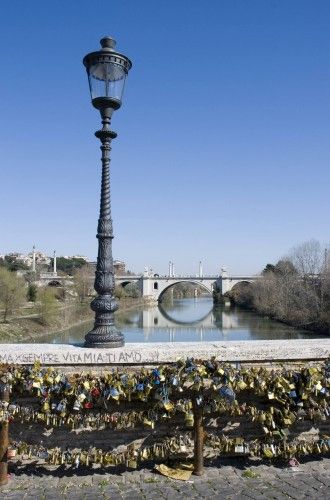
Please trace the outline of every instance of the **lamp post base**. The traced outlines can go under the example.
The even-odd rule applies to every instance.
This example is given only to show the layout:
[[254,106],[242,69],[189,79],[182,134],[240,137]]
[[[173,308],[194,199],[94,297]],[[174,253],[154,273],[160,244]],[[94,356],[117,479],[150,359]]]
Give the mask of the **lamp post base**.
[[117,331],[116,329],[112,328],[107,331],[107,329],[103,327],[101,332],[93,330],[88,333],[85,337],[84,347],[89,348],[116,348],[125,346],[124,336],[122,333]]
[[99,349],[110,348],[117,348],[122,347],[126,344],[125,343],[123,340],[122,342],[118,341],[107,342],[97,343],[92,342],[90,343],[86,341],[85,340],[84,347],[87,348],[95,348]]

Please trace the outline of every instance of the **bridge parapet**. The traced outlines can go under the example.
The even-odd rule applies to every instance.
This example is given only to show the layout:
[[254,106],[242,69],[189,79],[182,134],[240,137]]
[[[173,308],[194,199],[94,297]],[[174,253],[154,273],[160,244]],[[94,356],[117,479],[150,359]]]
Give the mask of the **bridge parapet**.
[[43,272],[45,273],[40,273],[40,279],[52,279],[56,278],[59,279],[63,279],[63,277],[57,275],[57,272]]
[[172,286],[179,283],[186,282],[202,286],[211,294],[215,288],[223,294],[229,291],[238,283],[245,281],[252,282],[263,277],[259,276],[247,276],[207,275],[203,276],[195,275],[178,275],[174,277],[172,276],[155,274],[151,275],[141,274],[143,275],[132,275],[116,276],[115,280],[117,284],[132,283],[137,283],[144,298],[148,298],[152,301],[158,301],[166,290]]

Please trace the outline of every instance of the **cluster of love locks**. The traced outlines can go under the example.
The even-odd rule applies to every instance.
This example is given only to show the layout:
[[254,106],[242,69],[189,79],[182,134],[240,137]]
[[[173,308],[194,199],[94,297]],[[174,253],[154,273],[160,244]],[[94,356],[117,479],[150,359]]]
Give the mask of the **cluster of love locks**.
[[[259,367],[248,367],[238,368],[230,364],[220,362],[215,359],[206,360],[178,360],[175,364],[154,368],[114,369],[100,375],[84,373],[70,375],[58,372],[55,368],[42,367],[37,362],[33,367],[5,365],[0,367],[0,392],[9,391],[10,401],[1,401],[0,406],[0,421],[38,422],[51,427],[68,425],[72,428],[85,427],[100,429],[108,427],[123,430],[130,427],[141,426],[154,429],[157,424],[163,424],[171,420],[181,434],[194,426],[196,412],[203,417],[203,424],[207,429],[209,420],[213,418],[213,427],[209,434],[205,431],[205,439],[221,452],[253,453],[263,456],[279,456],[293,451],[305,454],[328,451],[330,443],[326,436],[318,443],[311,444],[290,440],[291,427],[298,421],[325,422],[330,415],[330,363],[327,361],[317,366],[307,366],[300,369],[287,369],[269,370]],[[222,433],[221,424],[223,417],[246,417],[260,429],[260,437],[252,443],[247,443],[242,435],[240,442]],[[34,406],[27,406],[22,403],[25,396],[35,399]],[[64,454],[59,452],[62,462]],[[219,419],[215,426],[215,417]]]

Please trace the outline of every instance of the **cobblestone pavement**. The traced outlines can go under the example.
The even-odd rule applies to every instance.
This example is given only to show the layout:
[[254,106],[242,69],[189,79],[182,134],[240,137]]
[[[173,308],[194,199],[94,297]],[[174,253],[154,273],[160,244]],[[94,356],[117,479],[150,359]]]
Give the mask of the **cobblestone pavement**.
[[122,472],[109,469],[82,469],[74,470],[64,467],[19,466],[13,470],[8,484],[0,488],[0,498],[6,500],[27,499],[40,500],[71,499],[99,499],[122,500],[128,499],[161,500],[165,499],[172,500],[185,498],[194,499],[301,499],[330,499],[330,457],[318,460],[306,461],[296,468],[255,463],[247,460],[229,460],[211,464],[205,468],[205,473],[202,477],[192,476],[189,482],[173,480],[158,474],[149,469]]

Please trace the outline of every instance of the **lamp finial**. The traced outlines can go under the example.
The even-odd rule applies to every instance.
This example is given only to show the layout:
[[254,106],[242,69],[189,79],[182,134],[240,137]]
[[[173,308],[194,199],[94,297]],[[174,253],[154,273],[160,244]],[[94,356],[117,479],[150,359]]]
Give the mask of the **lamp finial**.
[[114,50],[116,45],[116,40],[108,35],[100,40],[100,43],[103,49],[110,50]]

